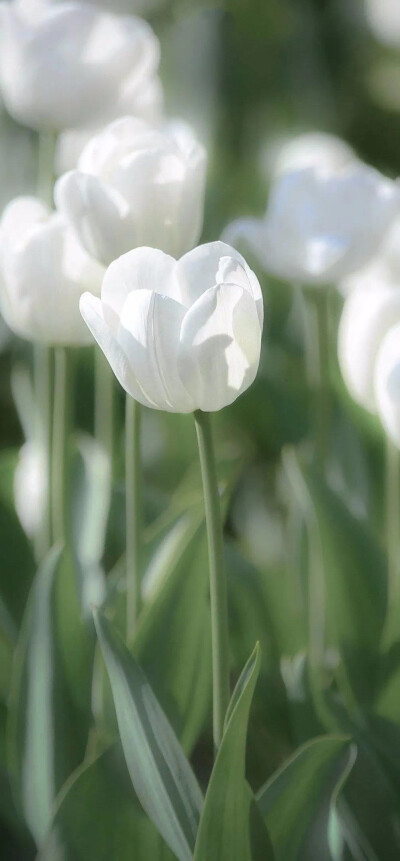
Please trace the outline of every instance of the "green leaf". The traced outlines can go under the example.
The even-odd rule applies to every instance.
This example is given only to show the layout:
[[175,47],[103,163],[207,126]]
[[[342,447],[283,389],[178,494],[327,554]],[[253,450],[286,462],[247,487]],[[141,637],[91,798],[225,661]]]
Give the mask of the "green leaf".
[[[270,834],[276,856],[276,861],[306,861],[310,857],[307,853],[306,842],[314,824],[320,822],[327,793],[330,800],[325,825],[325,855],[320,856],[321,860],[326,858],[331,798],[336,805],[336,785],[349,761],[350,742],[348,737],[325,736],[314,740],[301,747],[295,754],[262,788],[257,795],[257,800]],[[352,759],[355,753],[351,752]]]
[[101,614],[95,613],[96,629],[110,679],[123,750],[133,785],[143,807],[180,861],[191,861],[203,801],[200,789],[187,759],[145,676],[113,627]]
[[76,719],[60,653],[58,637],[56,587],[62,564],[62,552],[58,549],[52,549],[35,578],[24,617],[16,653],[12,683],[9,728],[9,763],[17,798],[28,825],[37,843],[41,842],[47,831],[55,798],[66,778],[82,759],[86,740],[84,729]]
[[[351,514],[345,504],[327,484],[313,470],[301,470],[294,453],[287,453],[285,463],[290,479],[303,507],[309,529],[311,553],[317,553],[317,564],[313,565],[310,556],[310,571],[314,571],[309,584],[309,591],[314,603],[310,625],[321,628],[321,645],[323,637],[323,619],[325,615],[328,635],[332,643],[339,649],[342,659],[338,677],[343,684],[343,692],[356,697],[361,704],[371,702],[378,679],[377,659],[386,613],[386,593],[387,573],[384,555],[364,523]],[[318,594],[320,599],[318,607],[314,599]]]
[[245,762],[247,730],[250,708],[260,666],[260,650],[257,645],[239,679],[229,707],[223,739],[217,756],[208,787],[195,848],[195,861],[251,861],[262,857],[266,861],[273,858],[272,852],[266,831],[253,804],[252,792],[245,778]]
[[83,765],[70,778],[60,794],[52,825],[37,861],[151,861],[173,861],[174,857],[141,807],[133,789],[127,770],[120,743],[117,743],[88,764]]

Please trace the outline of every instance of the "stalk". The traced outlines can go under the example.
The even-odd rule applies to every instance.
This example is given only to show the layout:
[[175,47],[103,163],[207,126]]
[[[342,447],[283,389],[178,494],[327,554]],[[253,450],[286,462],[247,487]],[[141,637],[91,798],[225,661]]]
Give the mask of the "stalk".
[[35,435],[37,444],[44,457],[44,462],[46,495],[42,520],[35,538],[35,553],[37,561],[40,562],[50,548],[52,541],[51,516],[51,489],[50,485],[51,465],[52,382],[52,353],[51,349],[42,345],[34,345],[34,372],[35,416],[36,428]]
[[314,394],[313,403],[315,446],[316,460],[321,470],[325,471],[329,448],[329,438],[331,414],[331,389],[329,343],[329,292],[327,288],[311,289],[305,291],[306,304],[308,311],[307,366],[309,384]]
[[229,677],[229,647],[227,585],[224,563],[223,540],[223,531],[211,423],[209,414],[201,411],[196,411],[194,415],[198,444],[203,485],[208,543],[210,588],[212,641],[213,683],[213,733],[215,749],[219,748],[223,736],[225,716],[228,708],[230,692]]
[[141,607],[142,564],[143,556],[143,508],[142,485],[141,433],[142,419],[142,406],[128,394],[126,400],[125,429],[125,454],[126,488],[126,604],[127,613],[126,624],[127,641],[130,642],[134,634],[137,620]]
[[54,353],[55,360],[54,387],[53,423],[52,460],[52,508],[53,542],[58,542],[68,543],[70,539],[70,494],[69,445],[72,422],[72,412],[73,402],[72,393],[73,389],[72,380],[71,353],[66,347],[56,347]]

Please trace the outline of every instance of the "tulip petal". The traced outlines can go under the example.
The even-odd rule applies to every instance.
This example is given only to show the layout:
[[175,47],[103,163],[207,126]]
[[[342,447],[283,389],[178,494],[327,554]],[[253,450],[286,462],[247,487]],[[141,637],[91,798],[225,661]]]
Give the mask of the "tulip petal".
[[173,299],[148,290],[140,289],[130,293],[123,307],[118,334],[118,340],[129,359],[129,363],[149,401],[157,408],[173,412],[191,412],[194,408],[194,403],[182,383],[178,370],[179,335],[183,318],[185,313],[185,308]]
[[[176,270],[176,277],[179,284],[180,300],[186,307],[190,307],[206,290],[220,283],[227,283],[227,274],[231,273],[229,283],[237,283],[252,294],[255,301],[262,300],[261,288],[256,277],[240,253],[234,248],[222,241],[217,241],[201,245],[185,254],[177,263]],[[232,280],[234,272],[239,272],[238,267],[234,264],[239,264],[247,275],[248,285],[242,273],[238,276],[238,282]],[[229,260],[234,261],[230,265]]]
[[101,301],[89,293],[84,293],[80,301],[80,310],[83,318],[106,357],[117,379],[126,392],[143,405],[150,407],[154,406],[146,397],[134,376],[127,357],[122,347],[118,342],[110,328],[104,319]]
[[127,205],[121,195],[98,178],[79,171],[71,171],[59,179],[55,186],[55,200],[57,208],[64,213],[82,243],[90,254],[105,265],[109,264],[135,243],[132,226]]
[[172,298],[176,298],[175,280],[173,276],[174,267],[176,263],[175,259],[157,249],[144,247],[135,249],[121,256],[110,265],[104,277],[102,289],[102,299],[105,318],[112,328],[116,332],[124,304],[129,294],[134,291],[141,289],[150,290]]
[[400,324],[398,323],[388,332],[383,341],[380,348],[375,368],[375,392],[379,416],[386,431],[397,447],[400,447]]
[[217,410],[233,402],[241,392],[245,391],[255,378],[259,363],[261,343],[261,328],[255,303],[250,293],[237,285],[222,284],[210,288],[198,299],[186,314],[181,328],[181,345],[179,355],[179,372],[185,387],[198,408],[207,411]]

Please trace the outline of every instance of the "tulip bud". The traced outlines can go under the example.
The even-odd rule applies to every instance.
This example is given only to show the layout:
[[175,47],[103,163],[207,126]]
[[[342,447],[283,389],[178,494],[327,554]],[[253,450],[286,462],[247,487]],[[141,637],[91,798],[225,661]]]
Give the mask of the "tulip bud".
[[374,386],[375,367],[379,350],[386,334],[396,321],[400,321],[400,287],[396,288],[389,285],[376,283],[373,287],[359,287],[349,294],[345,302],[339,327],[338,342],[338,354],[341,371],[345,382],[353,398],[366,409],[376,413],[376,400]]
[[159,43],[149,24],[131,15],[119,16],[97,8],[89,3],[72,1],[55,3],[51,0],[12,0],[0,3],[0,85],[5,105],[10,113],[17,121],[36,129],[96,128],[120,115],[141,113],[141,101],[151,83],[157,80],[156,75],[159,63]]
[[361,267],[377,250],[389,226],[400,210],[400,190],[395,182],[385,178],[376,171],[362,164],[356,164],[338,172],[329,173],[316,169],[305,169],[285,175],[277,180],[272,190],[268,209],[264,219],[246,218],[234,222],[224,231],[223,238],[235,244],[240,239],[244,240],[266,270],[281,278],[292,282],[319,285],[335,282]]
[[58,208],[63,212],[88,252],[106,265],[133,247],[148,245],[178,256],[193,246],[198,240],[202,226],[206,159],[205,150],[197,141],[188,127],[179,125],[156,131],[143,122],[129,116],[112,123],[90,141],[79,159],[78,170],[68,173],[59,179],[55,188],[55,198]]
[[374,378],[376,402],[379,416],[386,431],[397,447],[400,448],[400,324],[398,321],[387,333],[381,344],[376,363]]
[[84,290],[88,289],[99,296],[103,272],[102,267],[83,250],[60,214],[54,213],[35,197],[20,197],[8,204],[0,221],[0,309],[9,327],[17,334],[26,339],[51,345],[83,345],[91,342],[79,312],[79,299]]
[[159,250],[148,248],[138,248],[122,256],[109,267],[104,278],[100,300],[85,292],[80,304],[82,314],[93,335],[105,354],[116,376],[126,392],[145,406],[172,412],[188,413],[196,410],[215,411],[231,403],[250,386],[256,375],[259,363],[263,317],[263,302],[259,282],[240,254],[224,243],[217,242],[197,247],[177,261]]

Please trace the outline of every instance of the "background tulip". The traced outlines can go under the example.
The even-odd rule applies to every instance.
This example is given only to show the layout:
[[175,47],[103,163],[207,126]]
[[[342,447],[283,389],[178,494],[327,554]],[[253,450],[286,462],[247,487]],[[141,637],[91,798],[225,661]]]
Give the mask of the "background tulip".
[[347,142],[336,136],[323,132],[314,131],[302,134],[283,140],[281,139],[268,147],[263,160],[265,165],[267,174],[276,177],[299,170],[307,168],[316,168],[326,171],[334,171],[339,170],[356,161],[357,157],[354,151]]
[[159,43],[152,30],[146,22],[133,16],[118,16],[87,3],[75,2],[54,3],[49,0],[13,0],[0,3],[0,87],[7,109],[16,120],[35,129],[48,128],[52,130],[85,127],[97,127],[117,116],[152,110],[151,100],[147,105],[144,97],[150,85],[160,96],[156,75],[159,62]]
[[199,409],[207,411],[217,410],[232,402],[253,382],[259,364],[263,315],[263,306],[261,289],[257,279],[239,253],[223,243],[218,242],[197,247],[177,261],[157,249],[139,248],[124,255],[110,265],[104,278],[100,300],[87,293],[80,300],[82,315],[108,360],[123,388],[138,401],[146,406],[167,411],[187,413]]
[[88,252],[107,265],[132,247],[149,245],[178,256],[193,246],[198,240],[202,228],[206,158],[205,151],[188,127],[179,125],[156,131],[141,121],[126,117],[112,123],[90,141],[79,159],[78,170],[67,173],[56,184],[55,197],[58,208],[63,212]]
[[28,536],[33,537],[39,528],[44,514],[47,495],[46,466],[46,459],[45,454],[40,445],[32,441],[27,441],[20,449],[18,462],[14,476],[14,496],[15,508],[22,526]]
[[338,338],[338,352],[340,368],[345,382],[353,398],[362,406],[372,412],[376,412],[376,402],[374,384],[375,367],[378,353],[385,335],[395,322],[400,321],[400,286],[396,288],[377,282],[372,288],[367,281],[367,286],[360,286],[349,295],[345,302],[340,322]]
[[269,205],[264,219],[245,218],[232,223],[224,232],[223,238],[233,243],[244,240],[266,270],[292,282],[311,284],[332,283],[361,267],[377,250],[391,222],[399,211],[400,199],[396,183],[383,177],[376,171],[360,163],[338,172],[327,172],[316,169],[305,169],[285,175],[276,181],[271,193]]
[[6,208],[0,222],[0,307],[6,321],[12,330],[19,335],[30,340],[55,345],[82,345],[91,342],[79,312],[79,298],[83,291],[88,289],[99,295],[103,271],[102,267],[83,250],[60,214],[54,213],[38,199],[33,197],[22,197],[14,200]]
[[400,324],[398,321],[387,333],[382,342],[377,359],[374,378],[376,399],[379,416],[387,433],[398,448],[400,448]]

